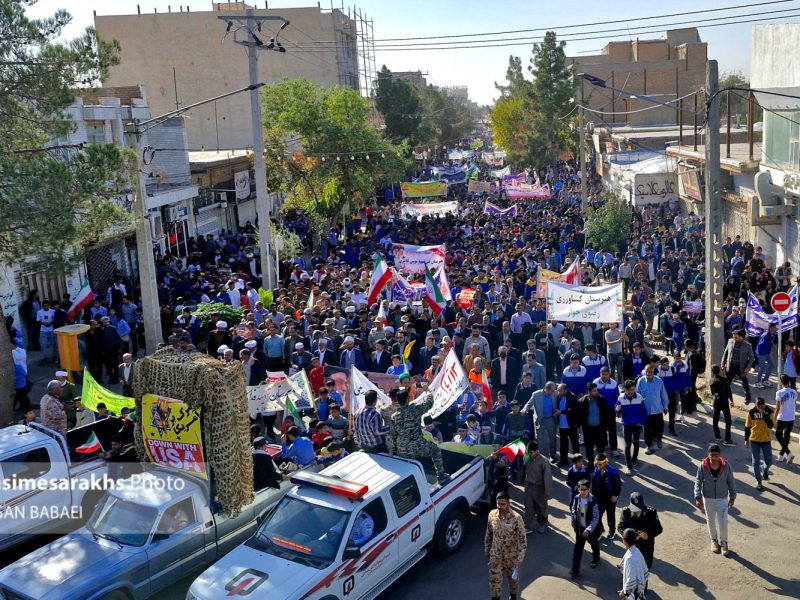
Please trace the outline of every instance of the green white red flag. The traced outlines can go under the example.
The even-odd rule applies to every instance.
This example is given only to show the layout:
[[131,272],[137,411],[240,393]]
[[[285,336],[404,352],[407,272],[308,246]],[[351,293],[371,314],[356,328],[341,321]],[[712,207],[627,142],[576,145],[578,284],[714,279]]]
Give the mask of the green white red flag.
[[90,436],[86,442],[82,445],[76,448],[75,451],[79,453],[86,454],[92,453],[103,450],[102,446],[99,440],[93,431]]
[[426,301],[433,312],[436,316],[440,316],[446,306],[446,301],[442,292],[433,275],[426,264],[425,271],[425,293]]
[[380,293],[389,282],[392,276],[392,272],[383,257],[379,255],[375,264],[372,275],[367,299],[367,303],[371,305],[376,301]]

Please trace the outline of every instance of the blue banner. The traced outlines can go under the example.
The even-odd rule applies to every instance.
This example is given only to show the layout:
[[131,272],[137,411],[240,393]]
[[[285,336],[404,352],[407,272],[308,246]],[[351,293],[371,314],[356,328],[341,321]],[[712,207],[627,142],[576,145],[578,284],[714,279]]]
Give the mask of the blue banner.
[[[768,328],[770,324],[778,324],[779,319],[778,315],[768,314],[763,310],[758,299],[750,292],[747,303],[745,328],[747,336],[756,337],[761,336]],[[780,329],[783,333],[798,326],[798,300],[797,285],[789,291],[791,302],[789,311],[783,316]]]

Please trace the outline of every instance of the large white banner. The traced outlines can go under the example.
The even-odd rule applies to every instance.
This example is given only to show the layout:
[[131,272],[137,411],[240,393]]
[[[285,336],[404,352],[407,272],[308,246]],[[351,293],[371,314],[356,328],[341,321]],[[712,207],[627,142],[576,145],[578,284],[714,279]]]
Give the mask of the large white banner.
[[426,264],[433,273],[445,266],[446,245],[426,246],[419,246],[394,243],[392,247],[394,258],[394,264],[398,271],[409,273],[425,273]]
[[391,399],[378,387],[373,383],[358,369],[353,366],[351,374],[350,399],[350,412],[354,415],[366,406],[365,401],[365,395],[368,391],[373,390],[377,392],[378,400],[378,407],[387,405],[391,403]]
[[465,392],[469,385],[468,377],[454,350],[452,348],[445,359],[441,369],[429,386],[429,391],[433,394],[434,400],[433,407],[425,414],[435,418],[439,416],[456,401]]
[[548,320],[600,323],[622,322],[623,314],[623,307],[622,284],[594,287],[577,286],[553,281],[547,281],[547,312]]
[[457,214],[458,204],[455,200],[450,202],[426,203],[407,203],[401,205],[401,214],[407,218],[420,219],[426,216],[438,216],[443,217],[449,214]]

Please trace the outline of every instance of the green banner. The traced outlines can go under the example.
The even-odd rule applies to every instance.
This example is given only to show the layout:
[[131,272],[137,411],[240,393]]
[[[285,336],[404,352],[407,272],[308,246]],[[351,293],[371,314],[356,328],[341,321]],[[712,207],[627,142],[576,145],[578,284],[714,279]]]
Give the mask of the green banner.
[[134,399],[117,394],[106,389],[99,384],[92,376],[86,368],[83,375],[81,403],[92,411],[97,412],[97,407],[98,403],[105,403],[107,410],[116,416],[120,416],[122,408],[128,408],[135,411],[135,403]]

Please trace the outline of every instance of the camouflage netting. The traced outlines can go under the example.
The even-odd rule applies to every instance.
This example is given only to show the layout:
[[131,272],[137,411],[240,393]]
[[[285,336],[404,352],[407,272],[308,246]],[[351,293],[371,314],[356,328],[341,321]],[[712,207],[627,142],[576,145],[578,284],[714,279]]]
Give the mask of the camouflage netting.
[[[239,361],[228,366],[202,353],[179,354],[172,348],[165,348],[138,361],[135,366],[134,383],[134,394],[139,422],[143,423],[149,416],[142,413],[142,395],[148,393],[185,401],[191,408],[202,408],[203,440],[205,459],[209,465],[217,497],[225,512],[232,517],[238,515],[242,508],[253,501],[253,465],[249,433],[248,405],[244,380],[244,367]],[[141,426],[135,429],[136,450],[141,460],[148,461]]]

